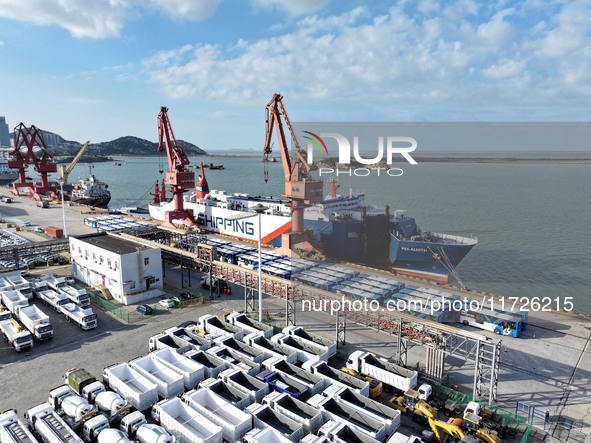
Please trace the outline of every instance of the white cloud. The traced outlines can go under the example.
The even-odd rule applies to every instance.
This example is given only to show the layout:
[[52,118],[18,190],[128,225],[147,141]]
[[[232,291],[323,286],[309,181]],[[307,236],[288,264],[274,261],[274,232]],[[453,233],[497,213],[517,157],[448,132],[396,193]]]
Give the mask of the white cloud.
[[63,28],[70,32],[74,37],[84,37],[98,39],[111,38],[120,36],[126,21],[139,15],[147,8],[155,9],[159,12],[175,20],[201,20],[211,15],[221,0],[94,0],[90,1],[70,0],[0,0],[0,17],[8,18],[38,25],[55,25]]
[[328,4],[330,0],[253,0],[253,4],[257,7],[268,9],[274,9],[285,12],[291,16],[298,16],[314,12]]
[[0,17],[8,18],[27,22],[39,25],[57,25],[66,29],[75,37],[105,38],[118,36],[122,28],[125,10],[125,0],[94,0],[90,2],[81,2],[77,0],[30,0],[25,2],[20,0],[0,0]]
[[202,20],[212,15],[221,0],[149,0],[144,4],[154,7],[164,14],[175,20],[188,20],[193,21]]
[[4,42],[2,41],[0,41],[0,46],[3,46],[4,44]]
[[[567,6],[557,6],[562,13],[555,21],[545,22],[541,16],[532,20],[538,32],[532,34],[529,26],[522,23],[522,10],[489,8],[487,12],[480,10],[472,0],[462,0],[454,4],[447,4],[447,13],[435,18],[409,8],[403,1],[381,15],[370,17],[367,8],[357,8],[339,15],[321,15],[302,18],[291,32],[253,41],[240,40],[230,45],[197,44],[159,53],[144,61],[144,72],[150,81],[161,86],[169,97],[208,99],[238,103],[264,100],[277,90],[290,96],[290,101],[345,103],[364,102],[410,104],[473,104],[476,96],[483,105],[492,103],[520,106],[571,99],[583,100],[589,89],[591,40],[588,36],[591,25]],[[549,56],[558,57],[569,48],[548,41],[568,23],[577,27],[571,34],[578,46],[549,67]]]

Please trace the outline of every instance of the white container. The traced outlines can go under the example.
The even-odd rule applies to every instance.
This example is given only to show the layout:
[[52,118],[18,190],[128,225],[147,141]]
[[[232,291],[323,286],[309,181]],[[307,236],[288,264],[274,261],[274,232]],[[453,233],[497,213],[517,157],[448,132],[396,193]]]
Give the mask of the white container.
[[164,400],[154,405],[152,413],[153,418],[172,435],[176,438],[179,443],[222,443],[222,429],[212,422],[198,413],[195,409],[184,403],[178,398]]
[[161,360],[149,356],[140,357],[130,361],[130,365],[149,380],[157,385],[160,397],[165,398],[174,397],[180,395],[184,392],[184,378],[180,373],[172,369]]
[[273,327],[257,321],[250,319],[247,315],[240,313],[230,313],[226,319],[229,323],[234,325],[245,331],[245,334],[249,334],[253,333],[257,335],[262,336],[266,338],[271,338],[273,334]]
[[269,339],[257,334],[253,333],[243,337],[242,341],[253,348],[258,349],[269,354],[270,357],[283,359],[290,363],[297,363],[297,352],[294,350],[272,342]]
[[237,369],[245,372],[249,375],[257,375],[262,369],[261,365],[250,360],[230,349],[220,346],[216,346],[207,350],[206,352],[219,358],[229,364],[232,369]]
[[369,397],[369,382],[359,379],[340,370],[330,367],[326,362],[320,361],[312,364],[311,365],[305,364],[301,367],[308,370],[314,374],[323,377],[328,381],[327,385],[335,385],[342,388],[348,388],[366,397]]
[[247,432],[252,428],[252,417],[248,414],[237,408],[216,394],[206,389],[201,388],[186,393],[182,396],[182,400],[209,420],[222,428],[224,439],[231,442],[237,441]]
[[139,411],[145,411],[158,401],[158,386],[133,369],[126,363],[122,363],[105,368],[103,372],[103,378],[106,385],[108,383],[109,387],[120,395]]
[[297,340],[293,337],[285,334],[276,334],[270,339],[274,343],[279,344],[297,353],[297,358],[299,362],[318,361],[328,361],[328,357],[326,352],[318,346],[304,343]]
[[287,335],[291,336],[302,343],[319,347],[325,351],[328,359],[336,354],[337,346],[336,341],[322,337],[316,334],[305,331],[304,328],[297,326],[286,326],[282,332]]
[[217,378],[220,373],[228,368],[229,364],[217,357],[208,353],[201,351],[192,350],[185,353],[184,356],[204,366],[204,379],[213,378]]
[[198,383],[204,379],[204,368],[201,364],[175,352],[172,349],[167,348],[155,351],[150,354],[152,357],[162,362],[169,367],[183,376],[185,389],[191,389],[198,385]]
[[36,443],[38,442],[25,425],[19,419],[15,410],[8,410],[0,414],[0,442],[5,443],[3,442],[11,443],[14,441],[10,435],[22,436],[16,442],[29,443]]
[[296,399],[286,393],[282,393],[275,391],[264,398],[262,403],[269,406],[272,409],[280,413],[301,424],[305,433],[316,433],[324,423],[323,415],[321,411],[302,401]]
[[269,358],[270,354],[264,351],[259,350],[252,347],[248,345],[241,341],[236,340],[232,337],[220,337],[214,341],[219,346],[225,347],[232,350],[243,357],[256,363],[261,363]]
[[246,410],[253,415],[253,423],[255,427],[264,429],[267,428],[271,428],[275,430],[292,441],[300,441],[304,436],[303,428],[301,424],[270,408],[266,405],[257,404],[253,404]]
[[354,370],[359,373],[373,377],[375,379],[393,386],[402,391],[415,388],[417,384],[418,376],[417,372],[388,362],[384,360],[376,358],[372,354],[362,351],[354,351],[349,357],[347,361],[347,367]]
[[285,362],[287,361],[276,359],[268,359],[264,363],[265,368],[281,373],[291,379],[296,381],[305,386],[309,389],[311,396],[323,390],[327,383],[325,378],[321,377],[292,364]]
[[18,317],[21,322],[37,340],[44,340],[51,339],[53,336],[53,329],[50,323],[49,317],[35,305],[31,305],[27,306],[21,306],[17,308],[18,312]]
[[208,314],[199,318],[199,326],[214,338],[221,337],[232,337],[239,341],[244,335],[244,331],[237,327],[219,319],[218,317]]
[[253,376],[249,375],[245,372],[238,369],[228,369],[220,374],[219,378],[230,385],[248,394],[253,402],[261,402],[265,396],[269,394],[269,385]]

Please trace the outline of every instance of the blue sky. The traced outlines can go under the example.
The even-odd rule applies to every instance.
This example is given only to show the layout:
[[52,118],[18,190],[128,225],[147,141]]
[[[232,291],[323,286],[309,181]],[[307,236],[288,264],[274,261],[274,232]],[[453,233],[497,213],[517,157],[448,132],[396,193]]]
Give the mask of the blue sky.
[[22,121],[75,140],[101,142],[128,135],[157,140],[156,118],[161,105],[167,105],[176,136],[208,150],[231,149],[261,149],[264,141],[264,105],[279,90],[293,121],[589,121],[591,98],[591,0],[455,1],[257,0],[0,0],[0,115],[5,115],[11,129]]

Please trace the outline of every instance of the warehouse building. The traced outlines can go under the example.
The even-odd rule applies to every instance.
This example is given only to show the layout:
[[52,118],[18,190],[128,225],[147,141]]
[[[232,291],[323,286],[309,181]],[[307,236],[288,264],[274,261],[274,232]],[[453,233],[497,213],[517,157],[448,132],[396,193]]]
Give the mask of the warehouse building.
[[161,255],[161,248],[152,248],[123,239],[115,235],[109,235],[105,233],[99,233],[74,237],[70,237],[70,247],[73,277],[89,286],[100,289],[104,292],[107,297],[111,295],[116,300],[126,305],[139,303],[150,298],[164,294]]

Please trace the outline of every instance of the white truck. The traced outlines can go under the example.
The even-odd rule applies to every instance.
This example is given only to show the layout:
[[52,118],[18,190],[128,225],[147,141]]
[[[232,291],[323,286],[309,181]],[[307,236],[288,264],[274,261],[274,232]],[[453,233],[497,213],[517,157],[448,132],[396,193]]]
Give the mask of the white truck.
[[329,358],[336,355],[337,346],[336,341],[319,336],[319,335],[308,332],[302,327],[298,326],[287,326],[281,331],[285,334],[293,337],[298,341],[304,344],[316,346],[325,351],[327,358]]
[[320,376],[326,379],[329,385],[336,385],[340,387],[348,388],[366,397],[369,397],[370,383],[364,380],[355,377],[337,369],[333,368],[323,361],[311,363],[305,363],[302,367],[316,375]]
[[219,379],[207,379],[200,383],[199,387],[207,389],[216,394],[237,408],[242,410],[249,406],[253,402],[249,394]]
[[62,306],[71,302],[63,293],[59,293],[51,289],[46,290],[40,291],[38,293],[39,298],[44,302],[46,306],[53,306],[57,313],[62,313]]
[[297,351],[272,342],[263,336],[253,333],[243,337],[243,342],[252,347],[268,353],[272,357],[283,359],[290,363],[297,363]]
[[324,391],[324,395],[335,398],[339,403],[348,405],[358,410],[360,414],[369,416],[383,423],[386,427],[386,432],[390,434],[394,433],[400,426],[400,411],[390,407],[343,387],[335,386],[331,386]]
[[33,339],[29,331],[23,329],[16,320],[13,319],[9,320],[0,321],[0,330],[3,333],[6,340],[10,346],[14,347],[15,351],[19,352],[25,349],[33,349]]
[[11,291],[2,291],[1,296],[2,302],[7,309],[14,315],[16,316],[18,306],[27,306],[29,303],[28,299],[24,296],[17,290],[13,290]]
[[31,285],[20,273],[20,271],[10,275],[5,276],[5,278],[11,285],[15,291],[18,291],[29,300],[33,298],[33,295]]
[[317,432],[324,423],[323,415],[319,410],[302,401],[294,398],[288,394],[275,391],[264,398],[262,404],[268,405],[272,409],[301,424],[305,434]]
[[0,321],[8,320],[12,319],[12,313],[1,305],[0,306]]
[[211,335],[212,338],[222,337],[232,337],[240,341],[244,335],[244,331],[241,329],[227,322],[221,320],[217,317],[213,315],[208,314],[199,318],[198,321],[199,327],[207,333]]
[[28,306],[19,306],[17,309],[17,316],[20,321],[38,341],[50,340],[53,336],[53,329],[48,316],[35,305]]
[[280,359],[269,359],[264,362],[265,368],[282,374],[293,380],[294,380],[307,387],[311,396],[323,390],[327,384],[326,379],[318,375],[312,373],[306,370]]
[[44,281],[46,282],[49,288],[57,292],[59,292],[68,285],[65,277],[56,277],[52,275],[44,275],[39,278],[39,280]]
[[245,372],[237,369],[229,369],[222,372],[219,376],[220,379],[229,385],[246,393],[250,396],[251,402],[262,402],[263,398],[268,395],[270,390],[269,385],[253,376],[249,375]]
[[34,297],[35,297],[39,298],[39,292],[44,291],[49,289],[46,281],[38,279],[37,279],[30,281],[31,287]]
[[[346,364],[347,368],[353,369],[357,372],[371,377],[396,388],[402,391],[416,388],[418,377],[418,372],[394,364],[378,358],[368,352],[360,351],[354,351],[349,357]],[[427,398],[422,399],[427,401]]]
[[238,354],[256,363],[261,363],[266,360],[271,356],[268,352],[257,349],[250,346],[241,341],[236,340],[232,337],[220,337],[215,340],[217,345],[230,349],[234,351]]
[[207,350],[206,352],[226,362],[232,368],[241,370],[250,375],[257,375],[262,369],[262,365],[244,357],[233,350],[220,346],[216,346]]
[[178,443],[220,443],[222,440],[222,429],[200,414],[194,409],[182,401],[179,397],[171,399],[163,400],[154,405],[152,409],[152,418],[177,439]]
[[272,409],[267,405],[255,403],[250,406],[245,410],[253,416],[254,427],[263,429],[268,428],[272,428],[292,441],[299,442],[304,436],[303,426],[301,424],[277,411]]
[[167,366],[183,376],[184,384],[186,389],[194,389],[204,378],[204,366],[189,358],[179,354],[170,349],[163,349],[152,352],[150,355],[154,358],[162,362]]
[[194,350],[202,350],[204,351],[208,349],[212,346],[212,337],[208,334],[204,334],[200,332],[198,328],[192,327],[194,328],[186,327],[188,328],[174,327],[165,330],[164,333],[180,338],[185,341],[189,343]]
[[296,352],[298,361],[302,362],[313,361],[328,361],[328,357],[326,351],[318,346],[302,342],[297,340],[292,336],[280,333],[275,335],[271,338],[271,342],[278,344],[294,352]]
[[77,324],[82,330],[89,330],[97,327],[98,323],[97,314],[93,313],[92,309],[89,308],[83,309],[79,306],[75,304],[70,302],[62,305],[61,310],[68,322],[73,322]]
[[106,391],[105,386],[87,371],[83,369],[74,368],[67,371],[63,377],[65,384],[75,392],[89,401],[94,403],[102,414],[106,415],[110,423],[120,419],[130,412],[130,404],[126,401],[117,393],[113,391]]
[[226,317],[226,321],[233,325],[238,327],[244,330],[246,334],[251,334],[253,333],[264,337],[268,339],[272,337],[274,330],[272,326],[250,319],[247,315],[242,313],[235,312],[230,314]]
[[149,338],[149,350],[152,351],[169,348],[178,353],[182,354],[190,350],[196,349],[187,341],[179,337],[165,333],[160,333],[154,335]]
[[191,350],[185,353],[184,356],[204,366],[204,379],[213,378],[217,378],[220,373],[229,367],[229,364],[217,357],[202,351]]
[[144,377],[126,363],[121,363],[106,367],[103,371],[103,383],[119,394],[123,398],[139,411],[145,411],[158,401],[158,386]]
[[160,398],[168,398],[180,395],[184,392],[184,377],[178,372],[171,368],[164,362],[158,358],[148,355],[134,359],[129,362],[130,366],[139,372],[139,373],[158,386],[158,390]]
[[34,431],[37,436],[43,441],[47,443],[83,443],[83,441],[53,409],[48,403],[44,403],[28,410],[25,415],[29,428]]
[[89,307],[91,303],[90,301],[90,297],[85,289],[76,289],[70,286],[65,286],[61,288],[61,292],[65,294],[68,299],[72,302],[83,308]]
[[87,399],[78,395],[67,385],[62,385],[51,390],[48,397],[47,403],[51,405],[56,412],[67,422],[72,429],[77,430],[84,424],[84,422],[94,416],[98,411],[97,405],[91,405]]
[[134,412],[123,418],[120,424],[120,430],[126,433],[129,438],[135,438],[136,442],[143,443],[176,443],[176,437],[172,436],[161,426],[153,424],[147,424],[145,417],[140,411],[134,411]]
[[200,388],[200,389],[190,391],[184,394],[181,399],[187,404],[209,420],[222,428],[222,434],[224,439],[231,442],[239,441],[242,436],[252,428],[252,417],[218,395],[207,389]]
[[13,443],[38,443],[38,441],[21,421],[18,417],[15,410],[7,410],[0,414],[0,442]]

